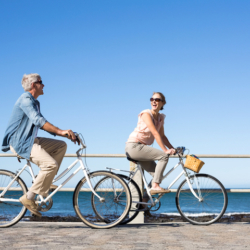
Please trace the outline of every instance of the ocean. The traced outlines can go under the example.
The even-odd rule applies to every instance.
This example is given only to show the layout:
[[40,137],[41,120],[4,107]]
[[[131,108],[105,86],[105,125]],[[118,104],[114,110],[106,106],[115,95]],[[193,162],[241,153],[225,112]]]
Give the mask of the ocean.
[[[73,206],[73,192],[67,192],[61,191],[63,192],[58,192],[52,197],[53,201],[53,206],[49,211],[41,213],[45,216],[76,216]],[[228,205],[226,210],[225,215],[238,214],[250,214],[250,193],[228,193]],[[165,195],[161,198],[161,205],[158,211],[154,213],[164,213],[174,215],[179,213],[176,207],[175,200],[175,195],[177,194],[173,192]]]

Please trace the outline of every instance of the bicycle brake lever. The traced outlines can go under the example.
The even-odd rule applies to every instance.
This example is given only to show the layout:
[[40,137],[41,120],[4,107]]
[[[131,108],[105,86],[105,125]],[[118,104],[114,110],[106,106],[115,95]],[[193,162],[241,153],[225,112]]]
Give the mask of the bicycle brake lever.
[[[74,133],[76,137],[76,141],[78,144],[79,146],[81,143],[80,139],[79,141],[78,133],[74,132]],[[68,136],[68,134],[64,134],[66,135],[67,138]]]

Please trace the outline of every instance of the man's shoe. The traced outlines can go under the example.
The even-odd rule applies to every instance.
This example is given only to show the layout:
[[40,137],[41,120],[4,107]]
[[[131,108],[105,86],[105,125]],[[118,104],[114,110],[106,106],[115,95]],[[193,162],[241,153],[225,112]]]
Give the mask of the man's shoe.
[[34,200],[31,200],[27,199],[26,194],[24,194],[19,200],[31,213],[39,217],[42,217],[42,215],[37,209],[37,205]]

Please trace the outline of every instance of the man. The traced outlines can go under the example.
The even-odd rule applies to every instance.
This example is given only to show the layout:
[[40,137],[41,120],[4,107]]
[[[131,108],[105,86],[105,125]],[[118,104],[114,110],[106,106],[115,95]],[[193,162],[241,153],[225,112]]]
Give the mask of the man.
[[15,104],[4,137],[2,145],[2,150],[5,152],[10,149],[17,157],[27,159],[40,167],[40,171],[29,191],[19,199],[22,204],[35,215],[42,217],[41,213],[37,209],[37,205],[34,200],[37,193],[45,197],[48,192],[53,180],[60,166],[67,148],[66,142],[47,138],[37,137],[38,129],[42,129],[54,135],[66,137],[75,143],[77,140],[72,130],[62,130],[52,125],[45,119],[41,113],[40,104],[37,100],[39,96],[44,94],[43,90],[44,85],[39,74],[29,74],[22,77],[22,85],[25,91],[19,98]]

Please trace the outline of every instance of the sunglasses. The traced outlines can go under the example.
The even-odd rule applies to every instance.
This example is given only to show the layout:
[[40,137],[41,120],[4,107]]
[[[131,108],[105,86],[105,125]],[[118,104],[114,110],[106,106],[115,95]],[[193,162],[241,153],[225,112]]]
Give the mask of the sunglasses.
[[152,102],[154,101],[159,102],[163,100],[159,98],[150,98],[151,103]]
[[34,82],[35,83],[43,84],[42,80]]

